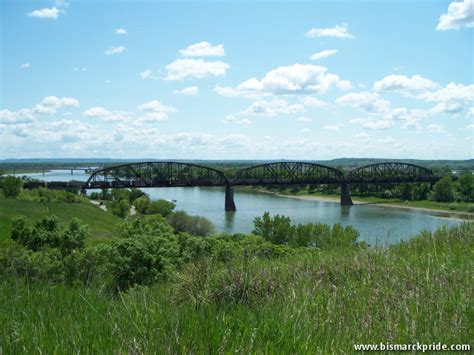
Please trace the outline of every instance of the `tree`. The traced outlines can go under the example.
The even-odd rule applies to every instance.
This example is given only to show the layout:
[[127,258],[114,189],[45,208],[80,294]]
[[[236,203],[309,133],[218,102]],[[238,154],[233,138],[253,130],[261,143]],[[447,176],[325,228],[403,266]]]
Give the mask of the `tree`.
[[150,200],[147,196],[142,196],[134,200],[133,204],[135,207],[137,212],[141,214],[147,214],[148,212],[148,208],[150,204],[151,201]]
[[129,202],[133,204],[133,202],[137,199],[141,197],[146,196],[148,197],[146,193],[141,190],[136,188],[132,188],[130,191],[129,198]]
[[161,199],[159,200],[150,202],[148,207],[147,214],[159,214],[165,217],[166,217],[173,211],[176,206],[174,203],[166,200]]
[[211,221],[210,221],[204,217],[196,216],[192,216],[188,215],[185,211],[177,211],[167,216],[168,221],[174,229],[175,233],[186,232],[196,236],[208,236],[214,232],[214,227]]
[[458,188],[464,200],[469,201],[470,201],[474,200],[474,176],[473,174],[469,172],[465,172],[459,176],[458,183]]
[[128,199],[118,199],[120,200],[115,200],[109,203],[108,206],[111,212],[116,215],[123,218],[127,216],[129,216],[128,215],[130,211],[130,205],[128,201]]
[[13,176],[6,176],[2,181],[2,189],[5,197],[10,197],[14,198],[18,196],[20,193],[23,183],[21,179]]
[[450,202],[454,201],[454,188],[452,180],[450,176],[445,176],[434,185],[434,189],[433,198],[435,201],[444,202]]
[[271,242],[275,244],[286,244],[294,233],[294,229],[291,225],[291,221],[289,217],[277,215],[270,217],[269,212],[265,212],[262,217],[258,217],[254,219],[254,229],[253,233],[262,237],[266,240]]

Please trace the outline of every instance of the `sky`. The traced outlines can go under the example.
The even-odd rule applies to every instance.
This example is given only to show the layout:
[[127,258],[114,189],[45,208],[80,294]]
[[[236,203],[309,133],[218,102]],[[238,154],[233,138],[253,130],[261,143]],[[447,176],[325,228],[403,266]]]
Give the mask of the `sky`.
[[436,0],[424,1],[173,1],[0,0],[0,159],[15,158],[260,159],[322,160],[345,157],[437,159],[474,159],[474,63],[473,58],[474,0],[452,1]]

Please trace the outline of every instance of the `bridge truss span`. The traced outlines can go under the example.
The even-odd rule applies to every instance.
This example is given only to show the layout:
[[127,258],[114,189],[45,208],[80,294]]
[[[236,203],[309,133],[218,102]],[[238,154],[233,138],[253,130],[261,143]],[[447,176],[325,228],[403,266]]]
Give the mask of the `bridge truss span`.
[[229,182],[225,175],[221,171],[208,167],[190,163],[172,162],[141,162],[108,167],[96,170],[92,173],[85,185],[85,188],[129,188],[134,187],[138,188],[151,187],[174,187],[197,186],[228,186]]
[[302,162],[276,162],[253,166],[239,171],[231,182],[234,185],[297,185],[320,184],[336,184],[345,183],[345,178],[342,172],[334,168],[314,163]]
[[399,162],[383,162],[368,165],[357,168],[351,171],[348,176],[348,182],[353,184],[356,183],[399,183],[434,182],[438,180],[438,179],[431,170],[414,164],[403,163]]

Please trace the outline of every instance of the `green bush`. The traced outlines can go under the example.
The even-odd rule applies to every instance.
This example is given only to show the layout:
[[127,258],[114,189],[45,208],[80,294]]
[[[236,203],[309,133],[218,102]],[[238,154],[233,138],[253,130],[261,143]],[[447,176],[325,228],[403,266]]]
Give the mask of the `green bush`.
[[204,217],[198,216],[192,216],[188,215],[185,211],[176,211],[167,216],[168,221],[174,229],[175,233],[186,232],[196,236],[208,236],[214,232],[214,227],[211,221]]
[[124,199],[120,198],[122,199],[114,200],[112,201],[107,204],[107,208],[109,209],[111,213],[122,218],[124,218],[128,216],[130,212],[130,205],[128,199]]
[[63,226],[55,215],[52,216],[46,216],[33,223],[23,216],[14,218],[12,222],[12,227],[11,238],[18,243],[33,251],[38,251],[46,247],[59,249],[64,254],[68,254],[76,249],[83,249],[86,237],[89,235],[88,226],[84,225],[77,219],[71,220],[67,226]]
[[149,205],[150,205],[150,199],[146,196],[142,196],[134,200],[133,204],[135,207],[137,212],[141,214],[147,214]]
[[160,199],[161,200],[151,201],[149,204],[147,210],[147,214],[159,214],[165,217],[166,217],[171,214],[171,213],[174,209],[176,206],[174,203],[166,200]]
[[470,204],[468,207],[468,212],[474,212],[474,204]]
[[435,201],[444,202],[452,202],[454,199],[454,186],[452,180],[450,176],[445,176],[434,185],[433,198]]
[[6,198],[10,198],[8,197],[14,198],[18,197],[21,191],[21,189],[23,185],[23,181],[19,178],[12,176],[7,176],[2,179],[2,187],[3,193]]

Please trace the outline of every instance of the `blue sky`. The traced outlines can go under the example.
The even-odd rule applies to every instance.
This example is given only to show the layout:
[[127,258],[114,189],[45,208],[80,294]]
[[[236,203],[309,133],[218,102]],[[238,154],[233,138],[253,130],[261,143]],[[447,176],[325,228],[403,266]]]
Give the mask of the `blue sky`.
[[161,2],[157,1],[24,1],[2,0],[1,8],[0,158],[83,157],[190,159],[329,159],[341,157],[366,157],[444,159],[472,159],[474,154],[474,122],[473,45],[474,1],[314,1],[310,2],[232,1]]

